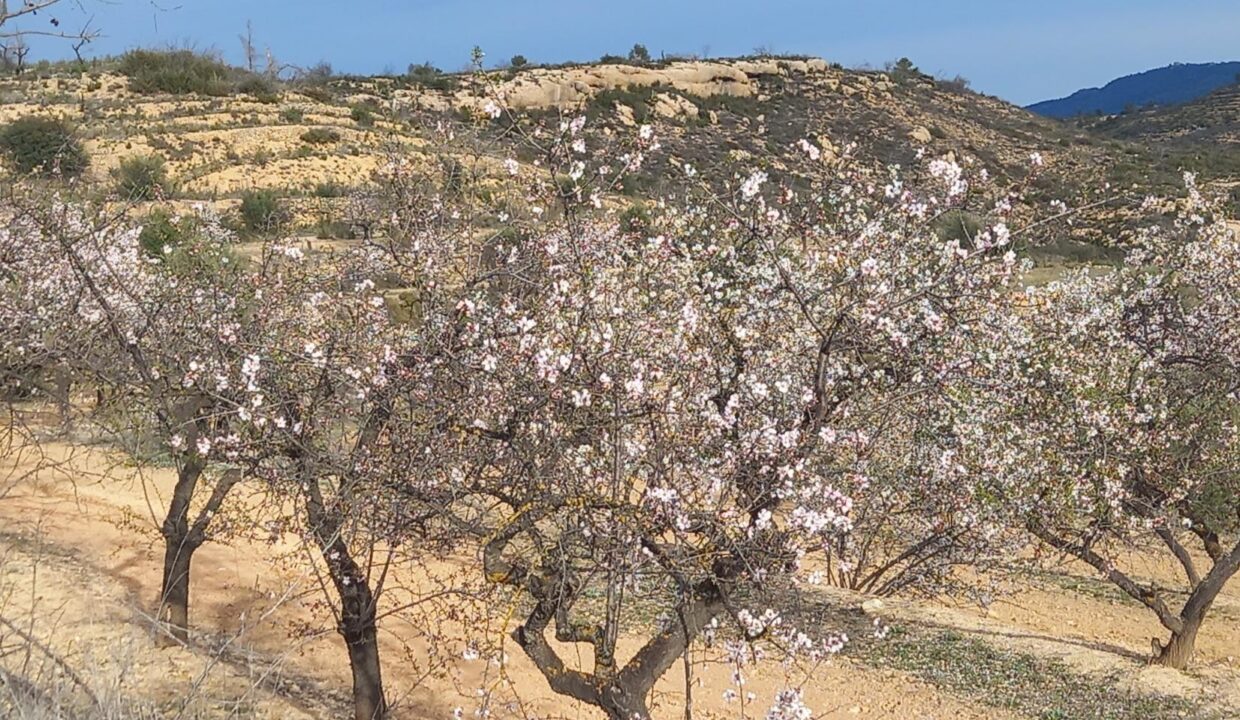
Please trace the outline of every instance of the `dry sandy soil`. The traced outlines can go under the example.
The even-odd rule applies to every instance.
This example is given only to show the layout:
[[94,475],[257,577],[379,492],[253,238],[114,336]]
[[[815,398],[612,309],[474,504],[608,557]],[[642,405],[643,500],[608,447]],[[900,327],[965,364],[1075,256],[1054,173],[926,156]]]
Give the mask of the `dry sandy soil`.
[[[294,536],[261,528],[234,539],[206,544],[195,557],[190,618],[198,630],[189,648],[159,648],[154,642],[149,618],[158,592],[162,544],[156,527],[172,478],[167,470],[141,473],[96,451],[60,445],[49,449],[61,465],[19,480],[0,500],[0,616],[13,621],[71,666],[105,703],[148,702],[158,717],[331,718],[347,712],[349,677],[343,649],[323,605],[314,564]],[[950,628],[1002,648],[1060,659],[1080,672],[1117,676],[1121,685],[1194,699],[1211,692],[1240,709],[1240,587],[1234,587],[1220,601],[1201,642],[1198,668],[1190,675],[1145,666],[1151,636],[1163,635],[1148,613],[1092,584],[1085,572],[1070,567],[1046,581],[1032,582],[989,610],[888,599],[878,613],[896,627],[904,623]],[[492,688],[494,717],[597,717],[592,710],[553,696],[543,679],[509,642],[509,662],[503,673],[484,660],[464,660],[460,628],[442,620],[436,627],[446,643],[436,660],[422,639],[429,617],[449,605],[395,612],[383,620],[386,682],[400,718],[449,718],[457,706],[470,713],[478,706],[477,687]],[[949,719],[1027,718],[957,696],[904,672],[875,668],[842,655],[820,669],[805,687],[808,703],[825,718]],[[697,669],[695,703],[699,717],[737,717],[738,707],[721,701],[731,673],[725,666],[704,664]],[[659,686],[654,711],[656,718],[682,717],[683,677],[677,668]],[[768,700],[785,679],[783,670],[771,666],[749,682],[760,703]],[[1173,567],[1135,557],[1136,566],[1147,576],[1175,580]],[[466,566],[443,560],[433,567],[397,569],[407,574],[469,572]],[[493,608],[493,637],[501,637],[506,608]],[[758,704],[748,714],[764,712],[766,704]]]

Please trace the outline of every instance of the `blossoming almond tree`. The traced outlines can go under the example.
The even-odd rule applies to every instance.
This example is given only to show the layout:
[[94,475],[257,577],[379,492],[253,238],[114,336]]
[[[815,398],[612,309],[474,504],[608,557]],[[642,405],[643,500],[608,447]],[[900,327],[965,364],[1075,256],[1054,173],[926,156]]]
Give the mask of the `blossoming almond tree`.
[[100,402],[90,416],[108,440],[145,463],[153,457],[169,457],[177,471],[161,530],[166,545],[158,612],[172,640],[188,640],[189,580],[193,554],[211,536],[212,520],[235,485],[280,447],[273,436],[278,424],[267,422],[260,380],[265,349],[276,346],[299,324],[315,288],[268,257],[243,269],[226,250],[231,238],[208,212],[197,219],[195,233],[159,259],[146,256],[137,242],[139,227],[131,227],[123,217],[57,201],[49,203],[27,202],[13,204],[13,219],[0,237],[8,249],[0,306],[12,326],[26,329],[6,342],[7,356],[47,355],[68,369],[75,380],[95,388]]
[[[997,481],[994,490],[1018,522],[1051,547],[1085,563],[1152,612],[1171,635],[1169,643],[1153,639],[1156,661],[1182,670],[1190,662],[1196,637],[1215,598],[1240,567],[1240,547],[1224,540],[1240,526],[1240,430],[1240,241],[1203,200],[1189,177],[1189,200],[1172,226],[1144,231],[1123,268],[1111,273],[1073,272],[1059,282],[1028,292],[1028,311],[995,318],[1000,351],[980,354],[992,391],[973,396],[972,423],[959,428],[969,462]],[[1161,549],[1182,568],[1182,601],[1173,600],[1173,589],[1125,570],[1124,552]]]
[[[668,204],[650,233],[629,233],[570,207],[550,222],[547,207],[590,197],[608,174],[576,136],[580,123],[564,123],[559,139],[569,172],[553,197],[530,191],[526,227],[492,239],[478,279],[466,284],[452,311],[423,318],[460,334],[444,372],[443,402],[455,404],[455,431],[463,448],[452,482],[462,490],[451,511],[482,540],[481,562],[487,580],[515,591],[524,620],[510,635],[557,692],[599,708],[613,718],[648,717],[652,686],[703,634],[725,634],[730,657],[749,660],[759,640],[788,654],[816,659],[839,648],[838,636],[814,637],[784,613],[847,544],[856,498],[868,492],[867,471],[877,446],[908,433],[918,406],[930,405],[969,367],[978,318],[1010,297],[1015,260],[1006,226],[997,223],[966,244],[934,233],[934,221],[963,202],[970,186],[963,169],[947,160],[937,163],[926,190],[907,189],[898,179],[839,183],[804,196],[772,184],[763,171],[742,175],[732,197]],[[556,640],[588,645],[591,659],[577,668],[565,660],[546,635],[553,626]],[[640,648],[624,657],[620,635],[645,630]],[[630,168],[636,152],[618,164]]]
[[[408,490],[421,465],[380,451],[387,418],[408,408],[408,394],[418,387],[416,374],[402,374],[393,346],[416,350],[419,344],[392,321],[362,255],[308,260],[298,248],[272,242],[243,263],[227,252],[232,238],[207,214],[198,219],[198,232],[159,258],[146,258],[122,218],[92,214],[85,208],[56,203],[25,208],[0,236],[6,250],[0,312],[12,323],[4,338],[6,356],[52,357],[69,368],[76,380],[102,390],[106,405],[92,409],[91,420],[144,465],[154,456],[169,456],[178,470],[162,529],[166,548],[159,611],[172,638],[187,641],[191,558],[217,525],[213,519],[236,484],[246,480],[275,500],[271,506],[301,508],[303,519],[281,518],[283,525],[298,528],[323,559],[331,590],[325,590],[353,669],[355,717],[373,720],[387,713],[377,645],[377,605],[387,570],[375,543],[394,545],[409,537],[420,518]],[[393,466],[401,473],[402,503],[385,503]],[[403,424],[405,448],[413,443],[412,423]]]
[[[7,255],[4,309],[11,322],[30,331],[8,348],[10,355],[37,352],[56,358],[76,377],[105,389],[101,396],[123,399],[123,412],[113,415],[101,411],[99,417],[122,442],[154,424],[157,444],[175,458],[178,477],[162,529],[167,547],[159,611],[173,636],[184,641],[188,624],[188,573],[193,552],[205,538],[207,523],[230,487],[232,475],[222,476],[198,519],[190,516],[190,505],[205,470],[213,436],[220,428],[212,411],[213,398],[182,381],[212,348],[212,340],[229,332],[218,313],[227,312],[230,299],[194,286],[194,277],[160,276],[138,247],[136,230],[126,230],[109,217],[95,216],[81,208],[58,202],[10,207],[13,219],[4,232],[4,243],[13,250]],[[190,348],[180,341],[192,327],[198,339]]]
[[[391,518],[384,516],[383,487],[392,485],[374,451],[394,410],[391,372],[396,369],[394,325],[390,322],[385,302],[369,278],[332,259],[304,260],[296,249],[276,247],[272,262],[293,266],[284,275],[296,279],[293,288],[270,284],[263,289],[274,294],[289,292],[301,302],[294,317],[261,356],[254,356],[255,386],[265,400],[246,420],[250,423],[270,427],[275,447],[254,473],[303,509],[306,540],[320,555],[332,588],[327,593],[339,632],[345,643],[353,676],[354,718],[366,720],[383,717],[387,711],[377,639],[377,607],[386,576],[387,563],[376,559],[375,542],[396,537]],[[302,297],[295,290],[300,287],[315,289]]]

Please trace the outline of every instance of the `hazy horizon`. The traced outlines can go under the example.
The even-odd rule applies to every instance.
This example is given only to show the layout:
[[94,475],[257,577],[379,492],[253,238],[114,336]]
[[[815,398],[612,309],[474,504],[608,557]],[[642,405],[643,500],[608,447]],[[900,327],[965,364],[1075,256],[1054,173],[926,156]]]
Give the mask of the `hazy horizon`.
[[[634,43],[644,43],[652,54],[696,54],[709,57],[744,55],[760,47],[774,52],[813,55],[851,67],[879,66],[905,55],[934,76],[965,76],[976,89],[1021,105],[1064,96],[1080,88],[1100,86],[1114,78],[1177,62],[1214,62],[1238,59],[1229,33],[1240,21],[1240,6],[1216,0],[1195,3],[1191,11],[1178,4],[1148,0],[1102,0],[1085,7],[1063,0],[1011,7],[960,0],[945,0],[931,7],[908,0],[880,0],[863,5],[833,1],[773,0],[763,3],[656,2],[649,0],[585,5],[571,0],[535,0],[527,3],[361,0],[347,6],[328,0],[245,2],[238,0],[183,0],[175,6],[144,0],[85,0],[58,13],[63,27],[76,28],[89,18],[102,35],[85,53],[89,56],[115,54],[134,47],[174,45],[216,50],[233,63],[241,63],[240,35],[250,20],[258,47],[269,47],[280,61],[303,67],[326,60],[339,72],[369,74],[403,70],[410,63],[428,61],[449,71],[464,67],[475,44],[485,49],[489,66],[520,53],[536,64],[594,60],[606,53],[625,54]],[[69,51],[61,44],[36,44],[39,57],[64,57]],[[34,30],[50,19],[46,14],[22,25]]]

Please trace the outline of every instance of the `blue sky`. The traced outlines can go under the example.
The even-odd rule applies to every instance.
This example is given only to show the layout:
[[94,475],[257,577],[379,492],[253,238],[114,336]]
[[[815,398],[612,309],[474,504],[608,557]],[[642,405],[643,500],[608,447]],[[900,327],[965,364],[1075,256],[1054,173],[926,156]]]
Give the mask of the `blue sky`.
[[[1123,75],[1176,61],[1193,62],[1240,59],[1234,36],[1240,24],[1240,3],[1233,0],[866,0],[624,0],[352,0],[66,0],[59,17],[70,26],[86,17],[73,4],[80,3],[103,34],[92,52],[112,53],[138,46],[186,45],[219,51],[235,63],[242,57],[237,37],[250,19],[260,45],[269,46],[281,61],[304,66],[325,59],[339,71],[365,73],[404,68],[411,62],[430,61],[448,70],[463,67],[474,44],[485,49],[490,63],[520,53],[537,62],[593,59],[607,52],[623,54],[637,41],[655,53],[696,53],[714,56],[745,54],[760,46],[781,52],[817,55],[848,66],[873,65],[907,55],[927,73],[969,77],[975,88],[1023,104],[1058,96]],[[56,49],[41,46],[44,56]]]

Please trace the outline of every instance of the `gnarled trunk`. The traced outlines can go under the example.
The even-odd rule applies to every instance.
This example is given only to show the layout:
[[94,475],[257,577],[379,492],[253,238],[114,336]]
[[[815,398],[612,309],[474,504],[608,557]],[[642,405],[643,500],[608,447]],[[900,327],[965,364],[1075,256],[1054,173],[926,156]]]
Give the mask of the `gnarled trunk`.
[[189,517],[190,504],[205,464],[197,458],[186,462],[180,469],[167,516],[162,526],[165,548],[158,617],[165,630],[160,639],[162,645],[184,644],[189,638],[189,623],[190,575],[193,555],[206,539],[210,521],[241,476],[238,471],[230,471],[218,480],[205,506],[191,525]]
[[1173,632],[1168,643],[1162,647],[1156,659],[1156,663],[1178,670],[1185,670],[1188,666],[1195,649],[1195,642],[1203,617],[1199,617],[1194,621],[1186,621],[1179,632]]
[[599,705],[607,715],[609,720],[647,720],[651,717],[645,701],[644,694],[640,689],[623,687],[617,683],[604,688],[600,692]]
[[1215,561],[1210,571],[1195,585],[1178,618],[1179,623],[1171,623],[1169,628],[1173,632],[1169,641],[1161,650],[1155,659],[1159,664],[1179,670],[1186,670],[1194,652],[1197,635],[1213,603],[1226,584],[1240,569],[1240,542],[1229,553],[1224,554],[1217,548],[1210,551]]

